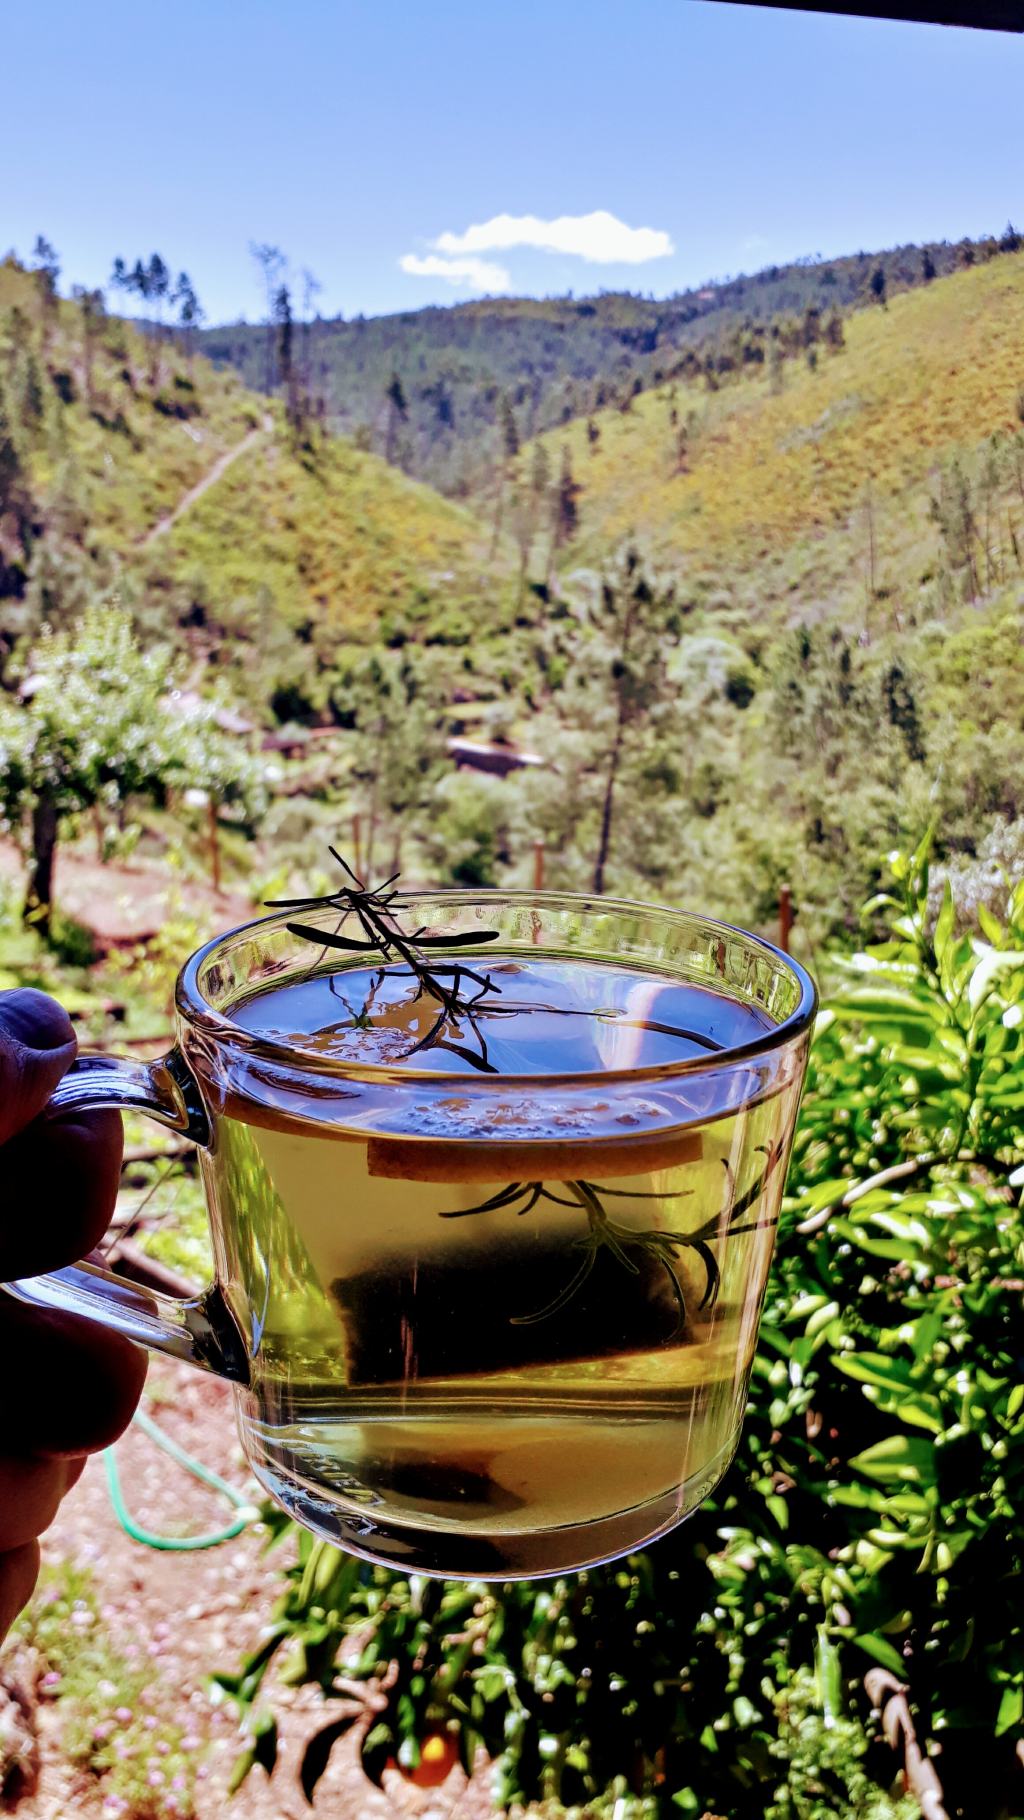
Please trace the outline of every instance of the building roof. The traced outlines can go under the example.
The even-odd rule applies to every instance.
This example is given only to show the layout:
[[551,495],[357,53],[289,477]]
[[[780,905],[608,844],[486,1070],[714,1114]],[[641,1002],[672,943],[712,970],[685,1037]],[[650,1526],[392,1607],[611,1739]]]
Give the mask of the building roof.
[[1024,0],[744,0],[745,4],[768,5],[789,10],[908,20],[927,23],[976,27],[981,29],[1024,32]]

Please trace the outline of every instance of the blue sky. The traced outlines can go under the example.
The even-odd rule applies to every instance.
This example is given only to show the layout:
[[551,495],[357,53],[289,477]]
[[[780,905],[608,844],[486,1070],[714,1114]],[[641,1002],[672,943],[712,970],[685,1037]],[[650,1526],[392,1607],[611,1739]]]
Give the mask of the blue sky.
[[[250,241],[274,242],[320,279],[323,313],[376,313],[460,299],[494,287],[541,295],[622,287],[662,295],[702,280],[818,252],[827,255],[1024,224],[1024,40],[1000,35],[674,0],[251,0],[176,0],[173,6],[125,0],[34,0],[5,14],[0,248],[26,253],[40,230],[59,248],[65,283],[105,284],[113,257],[159,252],[192,275],[210,321],[261,314]],[[621,230],[652,229],[645,243]]]

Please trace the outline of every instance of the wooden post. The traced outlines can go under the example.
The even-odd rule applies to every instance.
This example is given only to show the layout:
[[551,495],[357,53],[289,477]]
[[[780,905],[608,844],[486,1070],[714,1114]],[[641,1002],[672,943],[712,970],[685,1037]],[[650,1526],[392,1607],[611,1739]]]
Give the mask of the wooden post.
[[353,867],[357,877],[362,878],[363,867],[362,858],[362,815],[356,811],[352,816]]
[[209,850],[212,886],[218,896],[221,892],[221,872],[218,823],[218,805],[212,793],[208,799],[207,811],[208,821]]
[[781,887],[779,902],[779,946],[786,953],[790,953],[790,940],[793,920],[791,887],[787,884]]
[[533,889],[539,892],[544,890],[545,866],[545,849],[544,840],[537,838],[533,843],[534,860],[533,877]]

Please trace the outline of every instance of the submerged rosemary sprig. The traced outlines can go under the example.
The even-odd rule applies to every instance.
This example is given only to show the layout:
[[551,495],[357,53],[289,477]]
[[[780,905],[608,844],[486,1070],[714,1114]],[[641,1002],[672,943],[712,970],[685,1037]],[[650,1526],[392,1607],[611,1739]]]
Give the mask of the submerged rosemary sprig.
[[[478,1022],[478,1010],[485,999],[502,991],[489,974],[480,973],[462,962],[434,963],[424,951],[432,948],[457,949],[498,940],[499,930],[478,930],[430,935],[423,926],[411,932],[402,929],[395,913],[397,871],[374,888],[364,883],[333,846],[328,849],[351,882],[324,896],[270,901],[266,908],[312,911],[328,908],[338,910],[338,922],[332,931],[297,922],[286,923],[290,933],[322,949],[378,954],[382,961],[361,1012],[356,1013],[341,995],[357,1026],[366,1022],[385,969],[399,961],[411,971],[418,983],[417,998],[424,994],[438,1003],[438,1015],[429,1030],[408,1050],[409,1055],[428,1048],[446,1049],[482,1072],[497,1072],[488,1056],[486,1040]],[[363,940],[342,934],[346,921],[354,916],[363,932]],[[477,1050],[455,1039],[464,1023],[470,1027]],[[488,1013],[514,1012],[513,1006],[488,1005]]]
[[639,1266],[629,1254],[633,1251],[646,1256],[665,1270],[678,1310],[677,1334],[688,1318],[684,1290],[676,1268],[680,1251],[694,1250],[704,1267],[705,1285],[696,1312],[715,1307],[721,1285],[721,1270],[711,1243],[774,1223],[761,1220],[738,1224],[759,1200],[782,1156],[782,1145],[757,1147],[767,1157],[763,1171],[744,1193],[738,1196],[731,1166],[725,1163],[728,1199],[724,1207],[693,1232],[632,1228],[614,1220],[603,1204],[608,1198],[679,1200],[693,1192],[685,1189],[668,1196],[655,1192],[616,1189],[581,1179],[558,1184],[568,1190],[572,1198],[554,1192],[541,1181],[513,1182],[476,1206],[442,1211],[440,1217],[450,1219],[508,1208],[523,1216],[542,1200],[569,1207],[579,1206],[587,1215],[587,1230],[572,1242],[572,1248],[583,1252],[582,1261],[562,1290],[547,1304],[532,1314],[513,1317],[514,1325],[532,1324],[556,1315],[569,1304],[585,1284],[602,1249],[607,1249],[630,1274],[639,1275]]

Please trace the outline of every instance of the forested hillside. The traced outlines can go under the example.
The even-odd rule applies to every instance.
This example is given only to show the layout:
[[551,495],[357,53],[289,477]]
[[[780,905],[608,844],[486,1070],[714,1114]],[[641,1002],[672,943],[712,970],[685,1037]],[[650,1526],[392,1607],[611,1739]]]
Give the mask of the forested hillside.
[[[770,359],[722,369],[697,363],[527,441],[528,419],[503,392],[503,444],[470,510],[407,475],[325,427],[308,349],[279,323],[278,352],[289,364],[285,395],[263,400],[195,353],[194,331],[142,333],[105,314],[95,294],[62,302],[46,269],[0,268],[0,404],[4,426],[0,601],[3,679],[11,700],[31,673],[40,629],[75,630],[89,601],[120,603],[145,646],[168,645],[202,693],[214,685],[259,728],[295,721],[320,730],[317,778],[254,832],[260,857],[303,878],[319,863],[325,826],[362,815],[369,859],[399,854],[420,878],[525,883],[543,842],[548,883],[699,903],[737,922],[772,926],[782,883],[793,886],[806,951],[834,931],[852,932],[884,851],[934,825],[938,853],[965,904],[1000,888],[1001,868],[1024,852],[1024,354],[1024,257],[1005,236],[968,264],[900,290],[892,273],[828,335],[822,313],[808,303],[799,336],[770,338]],[[576,305],[503,306],[509,323],[563,321],[562,382],[599,353],[596,325],[649,306],[607,298],[581,318]],[[447,740],[463,733],[513,743],[540,761],[507,777],[454,770]],[[495,313],[485,305],[447,313],[456,326],[477,321],[485,344]],[[817,266],[792,281],[825,286]]]
[[[703,375],[711,384],[801,350],[807,338],[841,337],[841,315],[1019,245],[1018,233],[1010,226],[1000,238],[905,247],[825,261],[820,256],[713,283],[661,301],[610,292],[582,299],[491,299],[370,319],[305,321],[297,340],[297,357],[308,363],[318,400],[332,424],[448,493],[463,495],[483,491],[506,452],[510,434],[521,440],[609,405],[619,405],[668,377]],[[273,295],[271,325],[232,324],[204,331],[200,344],[217,365],[233,365],[254,389],[284,392],[286,381],[278,346],[282,321],[290,320],[299,300],[285,285]]]
[[[376,638],[388,614],[410,615],[427,631],[471,605],[486,624],[502,592],[488,561],[488,539],[469,512],[273,403],[247,393],[234,373],[218,373],[195,352],[192,334],[143,334],[105,311],[99,292],[62,301],[47,270],[28,272],[10,260],[0,266],[0,676],[20,640],[22,662],[44,623],[58,630],[74,626],[90,598],[116,591],[147,637],[170,637],[202,658],[230,667],[242,642],[250,648],[245,689],[252,706],[262,707],[296,668],[303,673],[341,642]],[[256,650],[267,655],[266,674],[252,660]]]

